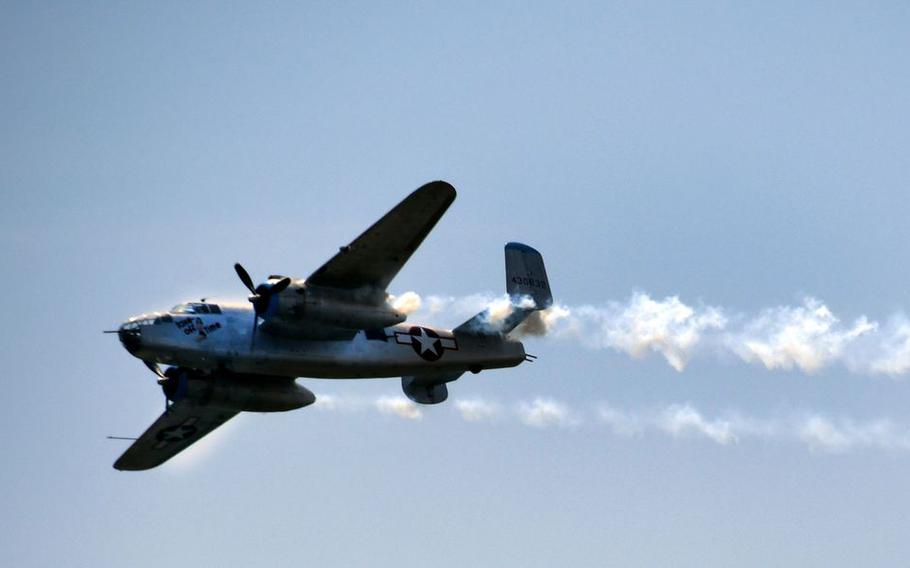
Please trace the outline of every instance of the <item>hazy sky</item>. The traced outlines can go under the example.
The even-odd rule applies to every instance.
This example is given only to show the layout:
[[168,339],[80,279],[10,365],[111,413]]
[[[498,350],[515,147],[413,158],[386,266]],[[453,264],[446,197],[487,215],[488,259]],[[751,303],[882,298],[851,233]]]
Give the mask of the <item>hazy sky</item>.
[[[3,268],[1,343],[5,409],[0,415],[0,564],[12,566],[301,566],[898,565],[907,559],[910,449],[910,264],[907,259],[910,177],[910,8],[904,3],[516,3],[211,4],[0,2],[0,258]],[[453,325],[478,302],[466,296],[503,292],[502,244],[516,239],[542,250],[557,300],[568,312],[548,336],[525,341],[538,363],[465,377],[451,385],[448,403],[419,409],[401,405],[399,381],[300,381],[323,399],[318,407],[285,414],[244,414],[185,455],[150,473],[119,473],[110,466],[127,445],[105,435],[136,436],[161,412],[163,400],[152,374],[103,331],[131,316],[201,296],[244,297],[231,263],[242,261],[256,278],[275,272],[304,277],[412,190],[433,178],[450,181],[459,199],[392,285],[391,293],[419,292],[427,324]],[[441,313],[430,310],[433,295],[454,298]]]

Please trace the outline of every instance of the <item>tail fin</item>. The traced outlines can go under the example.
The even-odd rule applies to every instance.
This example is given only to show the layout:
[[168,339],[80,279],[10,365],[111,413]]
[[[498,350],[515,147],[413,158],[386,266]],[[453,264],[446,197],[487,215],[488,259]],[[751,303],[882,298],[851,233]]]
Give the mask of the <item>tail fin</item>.
[[538,251],[529,246],[520,243],[510,242],[505,246],[506,288],[508,295],[508,304],[499,306],[493,305],[452,330],[456,333],[493,334],[497,333],[507,334],[513,330],[533,312],[550,307],[553,303],[552,296],[542,256]]
[[551,306],[553,301],[542,256],[538,251],[529,246],[519,243],[512,242],[505,245],[506,286],[509,296],[513,298],[530,297],[534,302],[536,309],[544,309]]

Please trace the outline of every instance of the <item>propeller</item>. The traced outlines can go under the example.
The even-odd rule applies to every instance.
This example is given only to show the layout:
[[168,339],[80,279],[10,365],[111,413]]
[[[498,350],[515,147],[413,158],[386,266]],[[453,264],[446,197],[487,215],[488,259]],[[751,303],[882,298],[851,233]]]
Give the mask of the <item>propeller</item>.
[[290,277],[284,277],[273,283],[262,283],[255,287],[253,285],[253,281],[249,274],[240,263],[235,263],[234,268],[239,278],[251,294],[248,298],[253,305],[254,309],[254,319],[251,340],[251,351],[254,343],[260,315],[266,312],[270,304],[272,297],[285,290],[291,283]]

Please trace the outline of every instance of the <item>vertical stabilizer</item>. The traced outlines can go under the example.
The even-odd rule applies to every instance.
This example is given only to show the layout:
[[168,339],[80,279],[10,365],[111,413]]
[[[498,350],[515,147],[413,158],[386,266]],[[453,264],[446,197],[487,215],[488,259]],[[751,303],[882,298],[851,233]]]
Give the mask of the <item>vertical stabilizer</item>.
[[506,334],[510,332],[535,311],[548,308],[553,304],[552,296],[542,256],[537,250],[524,244],[512,242],[505,246],[506,289],[508,296],[508,305],[491,307],[476,315],[452,331],[456,333],[494,334]]
[[533,300],[535,309],[544,309],[552,306],[552,297],[542,255],[532,247],[520,243],[510,242],[505,247],[506,283],[507,292],[517,304],[519,298],[529,297]]

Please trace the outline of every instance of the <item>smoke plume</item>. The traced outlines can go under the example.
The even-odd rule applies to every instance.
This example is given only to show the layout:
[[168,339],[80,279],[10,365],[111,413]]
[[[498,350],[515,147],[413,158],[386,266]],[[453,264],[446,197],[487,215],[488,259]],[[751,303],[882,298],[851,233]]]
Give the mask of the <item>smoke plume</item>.
[[[599,305],[573,305],[558,304],[533,314],[512,333],[519,337],[543,337],[555,340],[568,340],[591,349],[613,351],[637,358],[659,355],[675,370],[682,372],[693,358],[700,356],[731,356],[748,364],[759,365],[767,369],[815,373],[831,365],[841,365],[857,373],[898,376],[910,372],[910,322],[902,315],[894,315],[885,325],[861,315],[847,324],[822,301],[809,296],[796,306],[775,306],[750,314],[711,305],[685,303],[676,295],[657,300],[644,292],[636,292],[623,302],[609,302]],[[505,317],[510,306],[508,297],[481,293],[460,298],[429,295],[424,302],[412,291],[395,300],[414,308],[413,318],[437,319],[443,316],[462,321],[487,308],[492,319]]]
[[482,422],[494,420],[500,416],[502,412],[502,408],[499,404],[485,401],[481,399],[468,399],[464,400],[459,400],[455,401],[454,406],[464,420],[470,422]]
[[550,399],[536,398],[529,402],[522,402],[517,406],[519,419],[526,425],[537,428],[547,428],[552,426],[567,427],[578,425],[579,421],[566,404]]
[[[796,411],[764,417],[748,416],[736,411],[725,411],[712,416],[687,403],[676,403],[644,407],[620,409],[605,402],[576,409],[567,402],[545,397],[536,397],[507,404],[480,398],[456,400],[449,404],[421,407],[401,396],[383,396],[373,400],[333,395],[319,395],[316,407],[327,412],[348,413],[373,411],[407,421],[417,421],[425,418],[444,419],[453,415],[468,423],[495,427],[522,426],[534,431],[552,429],[569,432],[583,427],[592,432],[600,428],[620,439],[638,439],[658,436],[684,443],[706,442],[722,446],[732,446],[757,442],[764,442],[802,445],[813,453],[840,454],[865,450],[896,452],[910,451],[910,427],[885,417],[862,420],[846,417],[834,417],[815,411]],[[319,398],[329,402],[318,403]]]
[[416,404],[402,396],[394,397],[380,397],[375,402],[375,407],[380,413],[392,415],[411,420],[421,420],[423,417],[423,412]]

